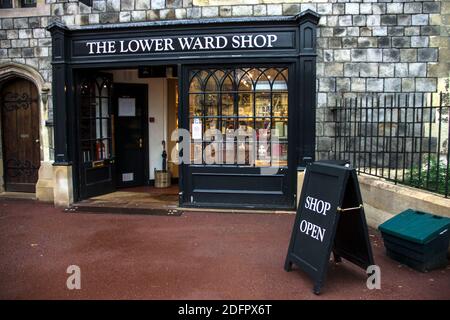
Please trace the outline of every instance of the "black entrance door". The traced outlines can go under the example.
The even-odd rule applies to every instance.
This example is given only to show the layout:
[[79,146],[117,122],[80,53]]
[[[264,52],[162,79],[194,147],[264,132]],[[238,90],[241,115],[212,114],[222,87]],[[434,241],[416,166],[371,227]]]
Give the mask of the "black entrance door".
[[78,78],[77,88],[77,101],[79,120],[79,150],[78,154],[79,158],[80,198],[83,199],[102,194],[109,193],[115,190],[115,154],[113,136],[113,123],[112,108],[111,104],[112,100],[112,75],[104,73],[98,73],[94,74],[82,75]]
[[147,148],[148,142],[147,138],[148,134],[147,123],[147,104],[148,100],[147,95],[148,89],[146,84],[121,84],[115,83],[114,92],[115,127],[116,165],[116,182],[118,187],[137,186],[144,185],[147,180],[148,173]]

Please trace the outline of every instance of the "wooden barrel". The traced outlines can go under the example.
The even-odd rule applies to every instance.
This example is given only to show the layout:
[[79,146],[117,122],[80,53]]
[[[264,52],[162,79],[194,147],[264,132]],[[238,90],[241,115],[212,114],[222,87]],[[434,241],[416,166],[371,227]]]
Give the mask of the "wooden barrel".
[[170,172],[168,171],[159,170],[155,170],[155,187],[158,188],[165,188],[170,186],[171,184]]

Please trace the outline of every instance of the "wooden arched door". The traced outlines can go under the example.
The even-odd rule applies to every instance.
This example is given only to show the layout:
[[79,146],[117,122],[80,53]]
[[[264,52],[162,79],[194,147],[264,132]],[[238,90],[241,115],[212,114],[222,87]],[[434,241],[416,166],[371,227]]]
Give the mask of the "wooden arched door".
[[30,81],[23,79],[15,79],[9,81],[2,86],[0,98],[1,115],[3,163],[5,186],[6,191],[27,192],[35,192],[35,186],[38,179],[38,172],[40,165],[39,117],[39,96],[35,85]]

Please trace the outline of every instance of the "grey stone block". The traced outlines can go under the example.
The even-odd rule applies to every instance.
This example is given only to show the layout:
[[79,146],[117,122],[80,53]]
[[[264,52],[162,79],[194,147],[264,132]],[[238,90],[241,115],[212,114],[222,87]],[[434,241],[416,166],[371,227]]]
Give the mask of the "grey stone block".
[[138,10],[149,10],[151,8],[151,4],[150,0],[135,0],[135,9]]
[[202,11],[200,7],[194,7],[190,8],[187,8],[187,18],[190,19],[196,19],[201,18]]
[[338,25],[341,26],[352,26],[352,16],[350,15],[346,15],[342,16],[339,16],[338,21]]
[[373,27],[372,30],[373,36],[387,36],[387,27],[385,26],[375,26],[377,27]]
[[398,62],[400,59],[400,50],[398,49],[383,49],[383,62]]
[[169,8],[174,8],[172,9],[178,8],[182,8],[183,6],[183,1],[181,0],[166,0],[166,7]]
[[418,51],[418,61],[421,62],[433,62],[437,61],[438,53],[438,52],[437,48],[419,48]]
[[117,12],[110,12],[106,13],[100,13],[99,18],[99,22],[104,24],[113,23],[118,23],[119,21],[119,13]]
[[244,5],[242,6],[233,6],[232,9],[232,15],[235,16],[252,16],[253,14],[253,7],[249,5]]
[[437,1],[438,2],[424,2],[423,5],[423,13],[440,13],[441,7],[441,3]]
[[324,71],[327,76],[336,77],[344,76],[343,75],[343,63],[326,63],[324,67]]
[[101,12],[105,12],[106,10],[106,1],[102,1],[104,0],[100,1],[93,1],[93,10],[96,11]]
[[407,48],[411,46],[411,41],[409,37],[393,37],[392,40],[392,46],[398,48]]
[[322,15],[331,15],[333,10],[332,9],[332,4],[330,3],[320,3],[318,4],[317,5],[317,12]]
[[[109,12],[119,12],[120,10],[120,0],[106,0],[106,11]],[[147,0],[136,0],[139,1],[149,1]]]
[[429,37],[423,36],[412,36],[411,39],[411,47],[427,47],[429,43]]
[[165,0],[151,0],[151,9],[155,10],[156,9],[164,9],[165,7]]
[[213,17],[217,17],[219,12],[218,7],[203,7],[202,10],[202,17],[210,18]]
[[348,92],[351,90],[350,79],[348,78],[337,78],[336,81],[336,91],[339,92]]
[[405,27],[404,32],[406,37],[407,36],[419,36],[420,34],[420,27]]
[[255,5],[253,8],[253,14],[256,16],[263,16],[267,15],[267,9],[266,5]]
[[186,9],[182,8],[176,8],[175,11],[175,18],[178,19],[185,19],[187,14],[186,11]]
[[[146,11],[142,10],[138,11],[135,11],[131,12],[131,21],[137,22],[140,21],[145,21],[147,16],[147,15]],[[172,17],[171,15],[170,19],[174,19],[174,14],[172,11]],[[160,16],[161,19],[166,19],[168,18],[163,18]],[[165,16],[167,16],[169,15],[167,12]],[[169,10],[174,10],[172,9],[166,9]]]
[[377,42],[378,42],[376,37],[359,37],[358,40],[358,47],[361,48],[370,48],[377,47]]
[[159,11],[161,21],[162,20],[171,20],[175,19],[175,10],[173,9],[163,9]]
[[412,15],[412,19],[411,24],[414,25],[427,25],[428,23],[428,14],[414,14],[416,15]]
[[300,6],[300,4],[283,4],[283,15],[295,15],[299,13],[301,9]]
[[345,14],[350,15],[358,15],[359,13],[359,3],[346,3],[345,6]]
[[343,49],[339,50],[334,50],[334,60],[337,62],[348,62],[351,60],[350,51],[349,49]]
[[362,78],[352,78],[351,81],[351,91],[354,92],[365,92],[366,90],[366,80]]
[[373,3],[372,8],[373,14],[385,14],[386,12],[386,4],[384,3]]
[[386,78],[384,82],[385,82],[384,87],[384,91],[387,92],[400,92],[401,90],[401,79],[399,78]]
[[403,62],[416,62],[417,60],[417,50],[415,49],[402,49],[400,52],[400,61]]
[[[136,1],[132,0],[121,0],[121,8],[122,12],[125,10],[134,10],[134,2]],[[147,2],[149,2],[148,0]]]
[[392,64],[390,63],[382,63],[384,64],[379,64],[379,77],[393,77],[394,75],[394,68]]
[[374,78],[371,78],[367,79],[367,91],[370,92],[382,92],[383,90],[383,86],[384,82],[383,79]]
[[14,24],[14,28],[17,29],[25,28],[29,28],[28,19],[26,18],[15,18],[13,24]]
[[360,66],[363,64],[357,63],[345,63],[344,68],[344,76],[347,77],[358,77],[360,72]]
[[336,89],[336,82],[335,78],[319,78],[319,91],[322,92],[326,92],[335,91]]
[[409,26],[411,25],[411,20],[412,22],[411,15],[398,15],[397,17],[398,25]]
[[2,29],[5,30],[12,29],[14,28],[13,19],[7,18],[1,20]]
[[232,7],[230,6],[221,6],[219,9],[219,15],[222,17],[230,17],[232,14]]
[[404,30],[405,28],[401,26],[396,26],[392,27],[388,27],[388,36],[403,36],[404,34]]
[[345,4],[341,3],[333,3],[333,14],[337,15],[341,15],[345,14]]
[[381,17],[381,25],[393,26],[397,25],[397,16],[395,15],[384,15],[382,16]]
[[38,17],[31,17],[28,19],[29,27],[33,29],[34,28],[39,28],[40,26],[40,18]]
[[367,61],[372,62],[381,62],[382,60],[383,55],[382,54],[382,49],[367,49]]
[[338,37],[342,37],[347,35],[347,28],[341,27],[337,27],[333,28],[333,36]]
[[404,8],[404,13],[415,14],[421,13],[422,11],[422,3],[418,2],[411,2],[413,1],[405,3]]
[[395,77],[404,77],[408,76],[408,64],[406,63],[396,63],[395,66]]
[[332,48],[342,48],[342,39],[340,38],[330,38],[329,41],[329,47]]
[[378,75],[378,64],[376,63],[365,63],[360,65],[360,76],[363,77],[377,77]]
[[422,35],[431,36],[437,36],[441,34],[441,26],[423,26],[419,29],[421,29],[421,33]]
[[426,67],[426,63],[410,63],[409,66],[409,76],[412,77],[425,77],[426,75],[427,68]]
[[389,14],[399,14],[403,12],[403,3],[393,2],[395,3],[387,3],[386,8],[386,13]]
[[123,11],[119,13],[119,21],[122,22],[130,22],[131,20],[131,12],[129,11]]
[[415,89],[415,79],[413,78],[402,78],[402,92],[413,92]]
[[381,16],[379,15],[369,15],[366,20],[367,26],[380,26],[381,22]]
[[367,51],[364,49],[352,49],[351,52],[351,57],[352,61],[357,62],[363,62],[367,61]]
[[416,78],[416,91],[419,92],[435,92],[437,88],[436,79],[434,78]]
[[357,42],[358,38],[356,37],[345,37],[343,38],[342,39],[342,47],[345,48],[353,48],[357,47]]

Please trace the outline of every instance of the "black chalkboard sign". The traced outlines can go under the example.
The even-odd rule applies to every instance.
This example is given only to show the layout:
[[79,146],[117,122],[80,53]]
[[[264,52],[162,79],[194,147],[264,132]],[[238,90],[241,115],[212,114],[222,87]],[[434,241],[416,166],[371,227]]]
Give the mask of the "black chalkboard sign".
[[314,293],[319,294],[325,279],[331,253],[332,251],[336,262],[341,261],[341,257],[365,269],[369,266],[374,264],[360,190],[355,169],[339,165],[317,162],[307,166],[301,196],[298,207],[285,264],[285,270],[290,271],[294,263],[313,278],[314,284]]

